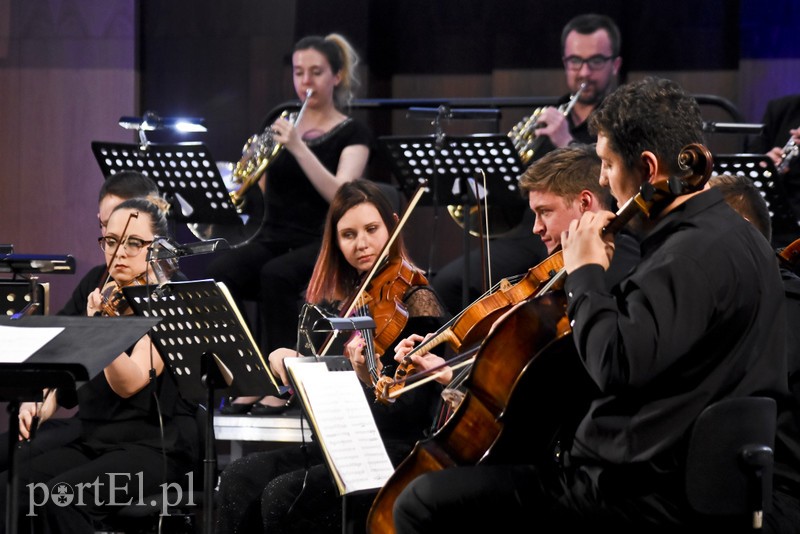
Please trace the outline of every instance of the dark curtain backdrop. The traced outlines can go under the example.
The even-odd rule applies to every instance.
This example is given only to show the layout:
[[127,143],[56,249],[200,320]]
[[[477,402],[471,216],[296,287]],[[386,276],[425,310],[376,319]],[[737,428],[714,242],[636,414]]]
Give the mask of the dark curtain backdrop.
[[697,0],[655,1],[607,0],[534,1],[526,0],[405,0],[398,2],[351,0],[324,2],[316,0],[230,0],[223,2],[187,0],[141,3],[141,38],[142,108],[172,114],[187,114],[206,117],[211,131],[205,141],[220,160],[238,157],[244,140],[258,128],[269,111],[278,104],[294,98],[289,70],[291,46],[302,36],[337,31],[347,36],[358,50],[366,67],[368,92],[360,97],[392,98],[391,77],[398,75],[488,74],[500,69],[560,69],[560,29],[574,14],[595,11],[611,15],[619,24],[623,37],[624,71],[647,71],[736,69],[739,59],[739,1],[704,0],[699,10]]

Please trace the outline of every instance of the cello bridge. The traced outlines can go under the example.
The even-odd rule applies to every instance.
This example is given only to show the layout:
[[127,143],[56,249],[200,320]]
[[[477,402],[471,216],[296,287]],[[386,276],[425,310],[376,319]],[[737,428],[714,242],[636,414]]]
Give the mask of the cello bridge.
[[461,391],[456,389],[446,388],[442,391],[441,395],[443,399],[450,407],[453,410],[457,409],[463,400],[465,394]]

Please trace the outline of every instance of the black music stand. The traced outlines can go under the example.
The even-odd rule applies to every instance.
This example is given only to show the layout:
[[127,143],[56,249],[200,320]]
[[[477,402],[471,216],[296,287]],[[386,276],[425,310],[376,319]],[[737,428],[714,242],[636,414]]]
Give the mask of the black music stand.
[[761,192],[768,205],[771,218],[773,238],[777,236],[788,236],[791,242],[800,236],[800,223],[797,215],[787,200],[783,184],[772,160],[764,154],[721,154],[714,156],[714,165],[713,174],[728,174],[749,177]]
[[[49,315],[49,283],[40,283],[33,280],[33,283],[24,281],[10,281],[0,280],[0,316],[5,315],[14,315],[21,312],[24,315]],[[30,311],[30,313],[25,313],[25,309],[33,303],[41,304],[37,308]]]
[[6,533],[16,533],[18,520],[17,495],[18,476],[15,467],[14,451],[17,445],[19,408],[22,401],[42,401],[44,388],[73,388],[97,375],[118,356],[131,346],[160,320],[151,318],[126,317],[102,318],[76,317],[31,316],[18,318],[0,317],[0,326],[29,329],[58,328],[64,329],[38,350],[29,355],[15,353],[18,332],[11,330],[0,331],[0,353],[4,356],[0,364],[0,401],[8,402],[9,421],[8,428],[9,466],[6,503]]
[[177,209],[173,215],[177,222],[241,225],[242,221],[233,205],[217,165],[212,159],[209,149],[201,143],[192,142],[168,145],[149,144],[143,145],[92,141],[92,150],[105,177],[126,170],[135,170],[155,180],[161,194],[171,201],[177,202]]
[[[43,287],[49,284],[39,284],[37,275],[41,273],[50,274],[75,274],[75,259],[70,255],[24,255],[11,253],[0,257],[0,273],[12,273],[12,281],[20,277],[27,280],[29,302],[21,309],[13,313],[14,318],[35,314],[47,314],[49,291]],[[16,282],[7,282],[11,284]],[[40,309],[43,304],[44,308]]]
[[[426,201],[435,208],[441,205],[461,205],[464,216],[464,282],[462,288],[465,308],[468,304],[469,266],[469,238],[471,230],[469,220],[470,206],[490,198],[494,206],[504,206],[519,205],[522,199],[518,184],[519,176],[526,170],[511,139],[505,134],[479,134],[460,137],[439,135],[416,137],[381,137],[377,140],[406,196],[411,196],[419,186],[427,183],[432,192]],[[486,178],[486,186],[484,190],[482,173]]]
[[225,390],[229,396],[279,396],[278,386],[242,316],[225,285],[210,280],[167,283],[152,293],[146,286],[129,286],[122,289],[135,314],[162,320],[150,334],[152,339],[184,398],[198,403],[207,402],[204,474],[205,532],[213,532],[213,488],[215,484],[216,465],[213,430],[214,396],[216,390]]
[[9,254],[0,256],[0,273],[11,273],[15,276],[22,274],[74,274],[76,265],[75,259],[70,255],[51,255],[29,254]]
[[[300,399],[300,405],[306,419],[310,422],[315,421],[312,408],[300,384],[296,383],[294,375],[288,371],[289,364],[297,364],[321,362],[326,364],[327,369],[332,372],[341,371],[354,371],[349,359],[344,356],[319,356],[313,355],[294,358],[284,360],[287,370],[287,374],[297,395]],[[320,314],[310,326],[308,330],[315,332],[346,332],[369,329],[374,331],[376,325],[374,319],[369,316],[358,316],[344,318],[327,316]],[[345,493],[340,493],[342,500],[342,534],[349,534],[360,531],[352,519],[354,505]],[[333,468],[326,458],[326,463],[334,485],[338,486],[333,473]]]

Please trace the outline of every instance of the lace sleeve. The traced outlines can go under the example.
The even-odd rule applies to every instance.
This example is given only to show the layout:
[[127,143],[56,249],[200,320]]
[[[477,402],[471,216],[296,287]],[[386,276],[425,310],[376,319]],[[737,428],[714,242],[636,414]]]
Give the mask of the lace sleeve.
[[415,286],[410,288],[406,293],[403,300],[406,308],[410,317],[444,317],[446,312],[437,295],[433,289],[428,286]]

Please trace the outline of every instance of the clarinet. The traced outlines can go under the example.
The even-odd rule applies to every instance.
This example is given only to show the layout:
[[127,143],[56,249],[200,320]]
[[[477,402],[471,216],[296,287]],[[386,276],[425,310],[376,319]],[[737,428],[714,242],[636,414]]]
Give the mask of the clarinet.
[[800,149],[796,143],[792,135],[782,150],[781,159],[776,168],[779,174],[786,172],[792,159],[797,156]]

